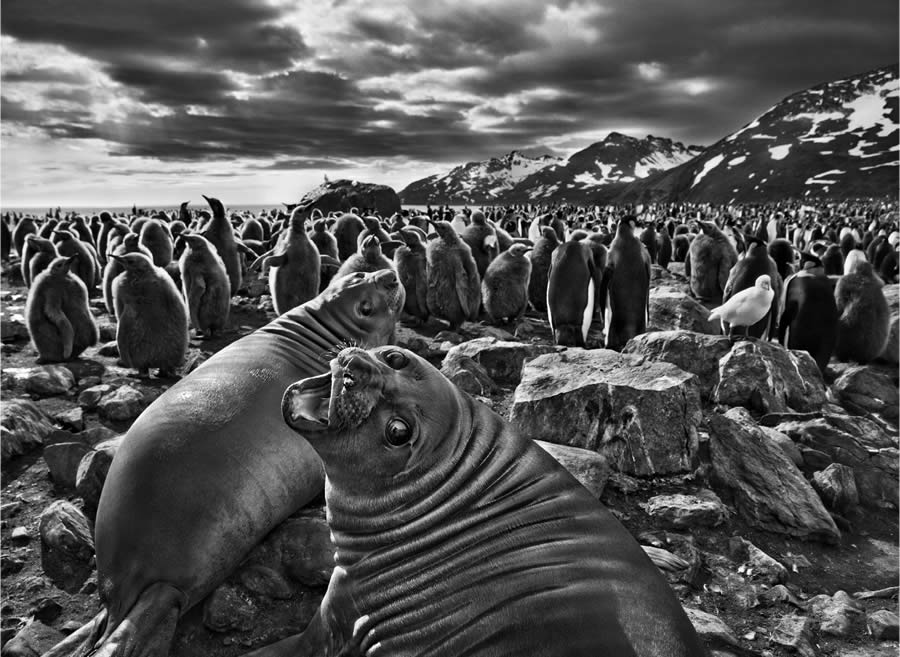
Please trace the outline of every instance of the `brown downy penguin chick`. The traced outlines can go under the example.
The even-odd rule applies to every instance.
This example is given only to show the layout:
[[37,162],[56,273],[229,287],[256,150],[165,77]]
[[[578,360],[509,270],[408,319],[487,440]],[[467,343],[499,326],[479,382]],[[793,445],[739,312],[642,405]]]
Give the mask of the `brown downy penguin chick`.
[[219,199],[204,196],[212,211],[212,217],[201,234],[213,245],[224,262],[230,283],[230,295],[235,295],[242,285],[242,272],[240,258],[232,226],[226,216],[224,206]]
[[834,285],[825,273],[823,264],[819,258],[809,253],[801,253],[801,271],[785,280],[783,311],[779,322],[778,335],[779,342],[788,349],[807,351],[813,358],[824,376],[836,343],[838,324],[838,312],[835,300]]
[[794,248],[791,242],[784,238],[777,238],[768,243],[768,253],[771,258],[776,264],[777,270],[783,281],[795,272],[793,268],[795,259],[794,252]]
[[766,243],[755,236],[747,236],[747,250],[743,258],[739,259],[731,269],[723,294],[723,303],[746,289],[754,287],[759,276],[768,275],[773,294],[770,310],[764,317],[750,326],[744,327],[745,334],[753,337],[771,339],[776,337],[783,284],[776,262],[769,256]]
[[370,234],[366,236],[360,235],[360,243],[358,252],[354,254],[343,263],[335,275],[335,279],[357,272],[367,273],[385,269],[393,269],[393,263],[382,253],[381,242],[376,234]]
[[826,275],[834,275],[839,276],[843,274],[844,268],[844,256],[840,247],[836,244],[829,244],[825,250],[821,257]]
[[495,231],[497,237],[498,249],[498,253],[502,253],[510,248],[515,242],[513,236],[507,231],[494,222],[489,220],[488,223]]
[[191,211],[186,207],[189,205],[190,201],[180,203],[178,218],[185,226],[189,226],[192,220],[192,216]]
[[87,291],[81,279],[71,274],[69,269],[74,257],[56,257],[47,269],[35,277],[26,302],[26,322],[33,343],[39,354],[38,363],[61,362],[76,358],[88,347],[96,344],[99,338],[99,332],[89,307]]
[[839,316],[835,356],[842,361],[855,361],[861,363],[867,363],[877,358],[883,352],[889,338],[890,324],[890,312],[882,288],[883,282],[874,274],[871,263],[864,260],[860,260],[855,263],[852,271],[840,277],[836,285],[834,293]]
[[337,220],[334,226],[334,234],[338,245],[339,259],[342,263],[358,251],[358,237],[366,228],[366,226],[361,218],[355,214],[351,213],[344,213]]
[[262,226],[256,218],[252,218],[252,217],[243,222],[241,227],[240,238],[246,243],[247,240],[262,241],[264,237],[264,234]]
[[173,261],[173,239],[166,225],[155,219],[151,219],[142,226],[140,233],[140,242],[151,252],[153,260],[155,266],[166,268],[169,263]]
[[39,236],[44,238],[53,240],[53,233],[59,224],[59,220],[55,219],[51,219],[42,224],[38,232]]
[[258,259],[251,265],[251,270],[261,266],[263,274],[269,268],[268,276],[275,312],[280,315],[315,297],[319,291],[321,260],[320,254],[306,232],[305,223],[306,212],[303,207],[295,207],[292,211],[288,228],[277,241],[276,246]]
[[47,269],[58,256],[56,245],[50,240],[39,237],[36,233],[26,234],[25,253],[21,262],[22,277],[25,282],[26,287],[30,287],[34,279],[42,272]]
[[691,241],[685,261],[685,274],[689,279],[692,292],[707,307],[716,307],[721,305],[725,288],[731,269],[738,260],[738,252],[714,222],[699,221],[701,232]]
[[[109,258],[104,270],[102,283],[104,303],[109,314],[114,318],[116,317],[115,307],[112,290],[113,282],[117,276],[121,274],[124,270],[124,266],[117,260]],[[128,233],[124,238],[121,243],[116,246],[114,250],[114,255],[124,255],[128,253],[142,253],[152,259],[152,255],[148,248],[141,244],[138,235],[134,233]]]
[[151,258],[143,253],[131,253],[123,255],[112,255],[111,258],[121,263],[126,270],[114,279],[112,288],[117,319],[117,343],[121,360],[127,366],[135,369],[143,376],[148,376],[150,368],[159,368],[160,377],[174,375],[174,370],[184,361],[189,339],[187,309],[182,296],[169,275],[164,269],[154,266]]
[[621,350],[630,339],[646,331],[649,309],[649,293],[651,273],[650,257],[640,240],[635,235],[636,220],[633,215],[624,217],[618,224],[617,231],[608,251],[607,266],[603,276],[600,296],[601,312],[606,313],[606,338],[605,345],[607,349]]
[[5,262],[9,260],[12,248],[12,231],[10,227],[7,213],[0,222],[0,261]]
[[100,228],[96,243],[98,254],[101,264],[105,265],[108,260],[108,242],[111,229],[116,222],[108,211],[104,211],[100,213]]
[[449,322],[451,330],[457,330],[465,320],[477,320],[481,300],[480,279],[471,250],[461,239],[449,222],[440,221],[432,223],[437,234],[426,246],[427,278],[427,303],[429,314]]
[[328,222],[324,219],[317,219],[313,225],[313,230],[310,235],[310,239],[316,246],[320,254],[330,256],[336,260],[340,260],[337,241],[334,235],[328,231]]
[[653,221],[648,221],[640,234],[639,240],[645,247],[650,258],[650,264],[657,264],[658,255],[658,237]]
[[481,211],[474,211],[471,218],[471,223],[460,233],[461,239],[469,246],[475,260],[479,277],[483,277],[489,264],[498,255],[498,242],[496,231],[486,221],[484,215]]
[[64,257],[77,256],[70,266],[70,270],[83,281],[89,294],[92,294],[96,286],[97,272],[95,258],[91,249],[67,229],[54,230],[54,236],[58,238],[57,249],[59,255]]
[[88,244],[96,250],[96,243],[93,235],[85,217],[82,215],[77,215],[72,218],[70,228],[80,240],[86,244]]
[[204,337],[212,337],[227,325],[230,308],[230,284],[224,264],[213,246],[201,235],[185,234],[180,237],[187,245],[179,260],[179,270],[191,324],[198,334],[202,333]]
[[501,253],[489,264],[482,282],[482,298],[485,309],[494,324],[509,323],[517,323],[528,307],[528,285],[531,274],[532,264],[528,257],[529,247],[523,244],[513,244],[508,250]]
[[530,256],[532,267],[528,291],[529,301],[534,309],[541,312],[547,312],[547,288],[553,252],[559,244],[558,236],[550,226],[543,226],[541,230],[541,235],[535,243]]
[[399,231],[401,237],[406,244],[398,248],[394,254],[394,264],[398,277],[406,292],[404,307],[405,312],[419,322],[423,323],[428,320],[429,313],[427,303],[427,265],[426,248],[422,238],[420,232],[412,228],[406,228]]
[[24,249],[26,236],[29,234],[38,234],[38,229],[32,217],[26,216],[19,221],[12,232],[12,241],[17,254],[24,260]]
[[[124,222],[116,222],[110,227],[109,236],[108,234],[106,255],[108,259],[110,254],[114,253],[116,249],[122,242],[127,235],[132,233],[130,229]],[[136,232],[135,235],[139,236]]]

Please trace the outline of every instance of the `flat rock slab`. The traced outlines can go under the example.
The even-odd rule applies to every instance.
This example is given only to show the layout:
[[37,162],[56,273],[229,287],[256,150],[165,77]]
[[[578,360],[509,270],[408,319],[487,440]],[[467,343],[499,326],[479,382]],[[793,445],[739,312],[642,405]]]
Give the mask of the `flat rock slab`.
[[688,472],[694,468],[698,443],[697,429],[701,420],[700,399],[695,377],[673,365],[604,349],[592,350],[570,349],[564,352],[542,355],[526,364],[510,410],[510,420],[522,433],[530,438],[592,450],[605,456],[615,471],[642,476]]
[[713,402],[733,407],[742,406],[766,413],[785,412],[791,409],[802,412],[819,410],[826,403],[826,389],[816,363],[807,352],[787,350],[776,344],[758,340],[745,340],[738,342],[719,362],[719,380],[713,393]]
[[644,507],[648,515],[662,521],[666,526],[677,529],[682,529],[694,527],[714,527],[723,523],[728,518],[728,510],[719,498],[711,491],[701,491],[697,494],[672,494],[655,496],[649,499]]
[[840,532],[818,496],[797,467],[777,444],[755,425],[742,409],[734,409],[726,414],[711,413],[707,417],[713,483],[718,491],[729,494],[733,499],[736,510],[750,525],[764,530],[805,539],[815,539],[835,544],[840,538]]
[[563,347],[518,342],[498,339],[494,337],[485,337],[467,341],[453,347],[448,353],[446,359],[450,359],[457,353],[470,357],[484,368],[492,380],[500,384],[508,384],[515,385],[520,382],[524,364],[541,355],[563,351]]

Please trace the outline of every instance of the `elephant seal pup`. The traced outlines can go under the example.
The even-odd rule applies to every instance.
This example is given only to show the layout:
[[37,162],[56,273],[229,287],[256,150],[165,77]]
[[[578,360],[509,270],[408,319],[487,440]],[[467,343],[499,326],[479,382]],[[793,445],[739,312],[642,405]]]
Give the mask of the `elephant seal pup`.
[[375,350],[344,349],[331,364],[331,374],[305,379],[287,388],[282,407],[286,422],[306,436],[325,463],[328,521],[335,546],[335,568],[321,608],[304,632],[253,654],[258,657],[296,655],[439,656],[480,655],[579,656],[616,655],[673,657],[705,654],[702,645],[669,585],[625,528],[554,459],[488,408],[460,391],[431,365],[407,350],[386,346]]
[[393,270],[371,274],[355,274],[337,281],[321,294],[218,352],[152,403],[130,427],[108,473],[97,511],[95,538],[99,590],[103,609],[95,618],[46,654],[53,657],[73,654],[76,645],[84,651],[97,650],[106,657],[139,654],[143,657],[167,656],[177,620],[225,580],[250,551],[279,523],[322,492],[322,463],[311,447],[284,423],[279,407],[285,388],[297,379],[327,372],[326,353],[350,341],[375,347],[392,341],[404,294]]

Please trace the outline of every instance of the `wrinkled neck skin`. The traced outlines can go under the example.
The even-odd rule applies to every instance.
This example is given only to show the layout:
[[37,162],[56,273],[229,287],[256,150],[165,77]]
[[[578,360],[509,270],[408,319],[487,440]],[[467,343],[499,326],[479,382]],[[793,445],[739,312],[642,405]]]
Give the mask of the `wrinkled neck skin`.
[[[353,465],[343,467],[339,441],[331,453],[320,451],[326,470],[326,500],[328,521],[336,548],[336,565],[346,568],[366,558],[369,568],[377,568],[379,550],[396,546],[386,557],[388,563],[396,560],[402,551],[414,552],[453,530],[450,518],[463,508],[474,506],[488,482],[506,467],[498,463],[490,441],[472,439],[480,431],[500,431],[495,427],[488,429],[478,425],[484,422],[501,422],[491,414],[478,413],[473,401],[458,394],[454,395],[455,408],[451,408],[446,421],[438,425],[447,427],[443,436],[428,435],[429,443],[438,447],[434,451],[417,457],[414,466],[388,480],[363,479]],[[483,485],[472,485],[477,479]]]

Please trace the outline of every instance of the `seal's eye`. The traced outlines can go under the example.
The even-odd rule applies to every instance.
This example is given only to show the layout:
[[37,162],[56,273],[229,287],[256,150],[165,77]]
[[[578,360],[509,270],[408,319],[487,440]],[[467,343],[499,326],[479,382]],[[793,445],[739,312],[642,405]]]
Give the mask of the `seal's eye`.
[[363,316],[369,317],[372,314],[374,309],[371,300],[365,299],[359,303],[359,313]]
[[412,432],[408,424],[403,420],[399,418],[392,418],[387,424],[385,428],[385,440],[390,446],[399,447],[404,445],[409,442]]
[[391,351],[384,355],[385,362],[393,369],[400,370],[408,364],[409,360],[406,355],[399,351]]

